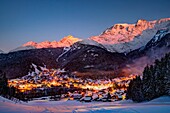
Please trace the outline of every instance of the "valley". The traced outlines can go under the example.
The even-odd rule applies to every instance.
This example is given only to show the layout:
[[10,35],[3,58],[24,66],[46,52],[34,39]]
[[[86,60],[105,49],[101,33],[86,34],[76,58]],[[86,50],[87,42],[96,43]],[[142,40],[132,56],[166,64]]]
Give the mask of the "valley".
[[[112,104],[129,101],[125,99],[136,99],[137,102],[148,101],[157,97],[163,96],[164,94],[169,95],[169,81],[169,77],[164,73],[169,73],[169,57],[168,53],[170,53],[170,18],[163,18],[163,19],[151,21],[139,20],[133,24],[116,24],[105,30],[104,32],[97,36],[93,36],[87,39],[82,39],[76,38],[70,35],[65,37],[59,41],[47,41],[38,43],[31,41],[17,48],[12,50],[8,53],[0,52],[0,92],[2,96],[11,100],[17,103],[20,102],[25,102],[26,106],[23,107],[28,107],[29,103],[35,104],[37,102],[43,103],[44,102],[57,104],[62,107],[67,103],[80,105],[85,102],[91,102],[92,104],[88,104],[78,109],[73,105],[73,108],[67,108],[75,113],[80,113],[84,111],[88,113],[90,109],[96,111],[95,107],[87,108],[94,103],[99,107],[99,110],[105,109],[106,112],[111,103]],[[157,91],[157,93],[151,99],[150,95],[153,93],[150,85],[155,88],[153,83],[154,79],[158,81],[154,84],[160,85],[159,83],[166,85],[165,89]],[[120,105],[120,109],[126,107],[128,108],[127,112],[132,109],[133,105],[126,104],[128,105]],[[44,105],[48,108],[44,109],[44,113],[48,112],[49,106]],[[144,86],[147,86],[146,91],[143,93]],[[165,68],[166,71],[160,68],[161,66]],[[151,89],[151,91],[147,92],[147,88]],[[148,79],[144,81],[143,77]],[[103,102],[107,103],[106,107]],[[150,79],[146,78],[150,75]],[[59,105],[60,101],[63,105]],[[144,85],[143,81],[147,82]],[[119,107],[119,104],[114,105]],[[167,106],[162,105],[167,109]],[[43,109],[40,106],[40,111]],[[155,107],[152,103],[151,106]],[[159,81],[159,76],[161,80]],[[111,109],[113,110],[112,105]]]

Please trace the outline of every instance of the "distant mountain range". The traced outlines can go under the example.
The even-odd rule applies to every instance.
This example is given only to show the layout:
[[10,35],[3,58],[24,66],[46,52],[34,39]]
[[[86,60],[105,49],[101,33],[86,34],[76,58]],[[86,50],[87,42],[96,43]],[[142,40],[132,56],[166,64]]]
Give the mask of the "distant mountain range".
[[29,71],[33,71],[31,68],[32,63],[38,66],[45,66],[48,68],[64,68],[69,71],[70,71],[79,76],[84,77],[90,77],[94,76],[101,77],[106,77],[127,76],[130,74],[141,74],[145,65],[152,64],[156,58],[160,58],[170,51],[170,18],[162,19],[153,21],[139,20],[134,24],[117,24],[105,30],[102,34],[98,36],[94,36],[84,40],[76,38],[72,36],[68,36],[57,42],[56,41],[52,42],[47,41],[39,43],[33,42],[29,42],[16,49],[13,50],[7,54],[0,54],[0,69],[4,70],[7,74],[7,78],[13,78],[20,77],[26,75]]
[[80,41],[82,40],[77,38],[76,38],[70,35],[66,37],[65,37],[58,42],[56,41],[49,42],[51,41],[46,41],[38,43],[32,41],[28,42],[25,44],[24,44],[21,46],[15,49],[10,51],[11,52],[23,50],[35,49],[44,48],[51,48],[64,47],[68,47],[75,43],[75,42]]
[[[163,29],[170,29],[170,18],[163,18],[163,19],[151,21],[142,20],[138,20],[135,24],[129,24],[125,23],[121,24],[116,24],[107,29],[101,34],[98,36],[93,36],[88,39],[84,39],[86,40],[86,44],[90,44],[90,41],[94,41],[98,43],[103,45],[107,50],[113,52],[117,52],[121,53],[124,52],[126,53],[139,48],[147,44],[148,41],[156,34],[158,30]],[[24,44],[20,47],[17,48],[11,51],[16,51],[21,50],[39,48],[51,48],[64,47],[68,47],[75,43],[75,42],[82,41],[82,39],[76,38],[70,35],[66,37],[65,37],[58,42],[54,41],[52,42],[46,41],[38,43],[31,41]],[[89,40],[88,43],[87,42],[87,40]],[[169,32],[169,31],[170,30],[166,31]]]

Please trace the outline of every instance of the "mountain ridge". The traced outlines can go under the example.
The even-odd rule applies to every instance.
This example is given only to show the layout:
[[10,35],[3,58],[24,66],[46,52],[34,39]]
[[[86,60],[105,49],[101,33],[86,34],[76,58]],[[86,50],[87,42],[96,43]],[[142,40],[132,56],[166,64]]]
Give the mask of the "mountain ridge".
[[[109,28],[105,30],[102,34],[98,36],[94,36],[89,39],[96,41],[104,46],[109,50],[107,51],[116,52],[123,52],[127,53],[131,51],[139,48],[147,44],[148,41],[155,35],[157,31],[163,28],[168,28],[169,31],[170,27],[170,18],[165,18],[161,19],[152,21],[140,20],[137,21],[136,24],[125,24],[127,23],[121,24],[116,24]],[[169,33],[170,31],[166,32]]]
[[168,28],[168,32],[166,33],[169,33],[170,25],[170,18],[163,18],[158,20],[148,21],[143,19],[137,20],[137,22],[133,24],[124,23],[120,24],[122,23],[115,24],[109,28],[107,28],[104,32],[97,36],[93,36],[88,38],[89,39],[82,39],[76,38],[70,35],[65,37],[59,41],[55,41],[49,42],[51,41],[46,41],[38,43],[32,41],[28,42],[17,48],[11,51],[23,50],[27,49],[46,48],[68,47],[69,47],[75,43],[80,41],[85,42],[90,45],[92,41],[96,43],[96,45],[101,46],[101,45],[109,51],[112,52],[127,53],[131,51],[139,48],[147,44],[148,41],[155,35],[157,31],[163,28]]
[[[163,55],[170,51],[170,35],[169,31],[170,23],[169,17],[168,19],[161,19],[152,23],[158,23],[154,29],[145,30],[140,36],[134,38],[133,43],[132,41],[128,42],[110,45],[106,45],[102,44],[90,39],[80,40],[71,36],[69,36],[61,40],[61,44],[67,43],[66,44],[67,47],[59,47],[46,46],[35,49],[34,48],[27,50],[17,51],[11,52],[7,54],[0,54],[0,68],[6,71],[7,77],[11,78],[23,76],[27,74],[31,70],[30,66],[32,63],[38,66],[45,66],[48,68],[60,68],[68,70],[66,71],[76,72],[79,76],[84,76],[84,75],[93,77],[97,75],[101,77],[115,77],[120,75],[124,76],[132,74],[140,74],[143,70],[144,67],[148,64],[153,64],[154,60],[159,58]],[[138,25],[147,25],[145,20],[137,21]],[[29,46],[29,44],[36,45],[36,42],[29,42],[25,47]],[[41,45],[45,44],[50,45],[52,42],[46,41]],[[109,47],[106,46],[110,46],[113,51],[109,51]],[[72,40],[76,41],[72,45]],[[130,46],[134,46],[134,48],[130,48]],[[116,46],[120,47],[122,48],[116,48]],[[128,24],[122,24],[126,26]],[[49,47],[45,49],[44,47]],[[140,43],[143,41],[144,43]]]
[[39,43],[32,41],[30,41],[17,48],[10,51],[11,52],[23,50],[35,49],[46,48],[51,48],[64,47],[68,47],[78,41],[81,41],[81,39],[73,37],[74,36],[69,35],[63,38],[59,41],[58,42],[56,41],[51,41],[53,42],[48,41],[44,41]]

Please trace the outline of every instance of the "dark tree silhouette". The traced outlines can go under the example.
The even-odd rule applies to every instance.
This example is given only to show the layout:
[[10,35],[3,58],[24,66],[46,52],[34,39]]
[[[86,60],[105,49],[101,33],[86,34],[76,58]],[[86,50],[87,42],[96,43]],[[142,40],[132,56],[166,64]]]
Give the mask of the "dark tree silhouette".
[[169,53],[164,56],[166,57],[161,58],[161,60],[156,59],[154,65],[148,66],[146,66],[143,72],[143,78],[141,81],[140,77],[138,77],[130,82],[129,87],[127,89],[127,99],[131,99],[135,101],[140,102],[146,100],[150,100],[159,97],[163,95],[170,95],[170,53]]

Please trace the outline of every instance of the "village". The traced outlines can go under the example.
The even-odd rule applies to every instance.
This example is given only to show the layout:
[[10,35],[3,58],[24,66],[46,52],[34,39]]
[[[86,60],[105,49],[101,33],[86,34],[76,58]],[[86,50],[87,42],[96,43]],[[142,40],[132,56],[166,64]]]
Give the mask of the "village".
[[50,69],[42,68],[42,71],[37,70],[36,65],[33,65],[35,69],[35,72],[32,72],[22,78],[12,79],[8,81],[9,87],[14,87],[16,90],[16,97],[27,101],[37,99],[41,99],[58,100],[62,99],[75,100],[88,102],[95,101],[101,101],[105,102],[106,101],[110,102],[113,101],[122,100],[126,98],[126,92],[129,82],[137,76],[135,75],[131,75],[127,77],[123,77],[111,79],[100,79],[96,80],[88,79],[83,79],[76,77],[76,76],[66,72],[64,69]]

